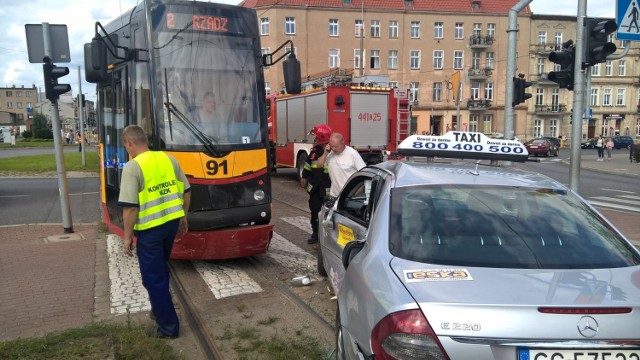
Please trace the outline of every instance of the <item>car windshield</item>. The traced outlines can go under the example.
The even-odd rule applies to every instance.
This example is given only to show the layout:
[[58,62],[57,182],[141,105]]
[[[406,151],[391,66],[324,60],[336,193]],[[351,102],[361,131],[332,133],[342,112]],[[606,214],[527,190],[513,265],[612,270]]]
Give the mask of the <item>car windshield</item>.
[[640,265],[640,255],[597,215],[571,193],[549,189],[510,187],[464,186],[443,185],[395,188],[391,193],[390,250],[394,256],[418,262],[444,265],[507,268],[574,269],[622,267]]

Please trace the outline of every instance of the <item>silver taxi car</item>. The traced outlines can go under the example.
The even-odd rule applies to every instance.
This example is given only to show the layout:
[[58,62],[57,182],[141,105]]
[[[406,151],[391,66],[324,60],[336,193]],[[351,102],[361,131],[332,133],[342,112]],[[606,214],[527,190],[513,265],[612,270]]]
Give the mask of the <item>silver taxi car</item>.
[[[337,296],[336,339],[338,359],[507,359],[511,360],[640,359],[640,253],[612,224],[582,198],[554,180],[539,174],[522,171],[510,166],[499,166],[495,160],[524,161],[528,155],[523,145],[516,141],[490,139],[479,133],[451,132],[441,137],[414,135],[403,141],[399,148],[407,156],[427,156],[428,162],[391,161],[366,167],[352,176],[331,208],[323,208],[320,217],[320,251],[318,257],[318,271],[328,278]],[[476,161],[435,162],[435,156],[471,159]]]

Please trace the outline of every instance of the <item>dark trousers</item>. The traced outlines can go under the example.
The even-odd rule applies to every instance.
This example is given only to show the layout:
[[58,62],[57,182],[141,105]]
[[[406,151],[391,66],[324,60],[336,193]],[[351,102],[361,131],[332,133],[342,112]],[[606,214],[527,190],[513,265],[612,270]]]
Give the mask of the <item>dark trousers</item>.
[[319,191],[310,194],[309,201],[309,207],[311,214],[310,221],[312,229],[312,239],[318,239],[319,213],[324,202],[324,194]]
[[148,292],[153,314],[155,315],[156,320],[159,330],[164,334],[170,336],[179,336],[179,321],[171,296],[169,289],[169,273],[168,262],[175,237],[177,233],[180,219],[176,219],[159,226],[149,229],[140,231],[136,231],[137,239],[137,252],[143,284]]

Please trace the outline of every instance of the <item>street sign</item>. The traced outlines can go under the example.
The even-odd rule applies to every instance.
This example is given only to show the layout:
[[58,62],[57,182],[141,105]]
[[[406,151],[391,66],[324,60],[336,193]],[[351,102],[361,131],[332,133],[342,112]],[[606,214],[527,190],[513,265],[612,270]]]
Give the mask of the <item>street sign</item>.
[[640,5],[638,4],[638,0],[617,0],[616,7],[616,22],[618,26],[616,34],[616,38],[620,40],[629,40],[640,41]]
[[[71,61],[70,54],[67,27],[66,25],[58,25],[48,24],[50,41],[50,58],[52,63],[63,62],[67,63]],[[25,24],[26,37],[28,49],[29,63],[44,63],[43,59],[45,56],[45,48],[43,34],[43,24]]]

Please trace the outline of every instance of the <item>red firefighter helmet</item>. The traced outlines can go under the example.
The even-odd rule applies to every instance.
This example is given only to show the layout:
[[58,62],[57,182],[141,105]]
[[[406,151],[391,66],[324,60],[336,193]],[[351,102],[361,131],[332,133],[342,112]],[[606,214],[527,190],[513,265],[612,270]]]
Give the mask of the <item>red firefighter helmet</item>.
[[309,133],[309,135],[314,135],[316,139],[315,138],[315,143],[324,144],[329,142],[332,131],[330,127],[328,125],[324,124],[319,124],[314,126],[312,130]]

